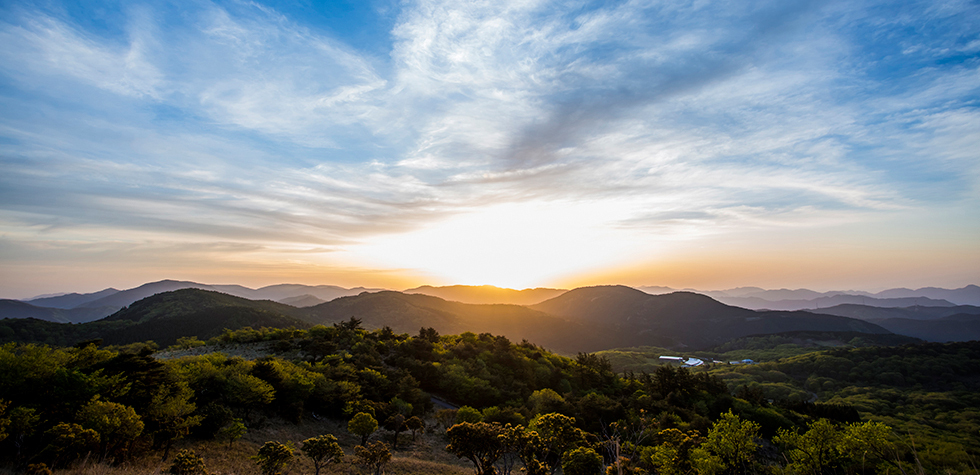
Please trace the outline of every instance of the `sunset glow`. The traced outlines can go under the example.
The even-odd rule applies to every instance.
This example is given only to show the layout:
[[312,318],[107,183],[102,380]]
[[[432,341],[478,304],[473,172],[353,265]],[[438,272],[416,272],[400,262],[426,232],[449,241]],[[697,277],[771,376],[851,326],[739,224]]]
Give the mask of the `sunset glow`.
[[287,282],[401,289],[426,284],[491,284],[514,288],[614,283],[707,288],[746,286],[880,289],[889,287],[960,286],[980,282],[980,13],[977,4],[955,2],[669,3],[468,2],[428,1],[329,2],[308,6],[271,2],[3,3],[0,14],[0,297],[23,298],[45,293],[124,288],[166,278],[258,286]]

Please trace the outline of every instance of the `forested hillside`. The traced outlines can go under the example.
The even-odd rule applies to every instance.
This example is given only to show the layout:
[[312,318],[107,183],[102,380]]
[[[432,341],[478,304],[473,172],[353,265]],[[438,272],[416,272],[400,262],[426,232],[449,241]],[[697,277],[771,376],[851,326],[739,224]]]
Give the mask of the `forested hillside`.
[[[327,327],[226,331],[202,348],[200,340],[183,338],[179,345],[204,354],[182,356],[176,349],[155,358],[146,344],[104,349],[91,342],[70,348],[9,344],[0,347],[2,464],[20,469],[29,466],[69,467],[86,454],[115,464],[152,450],[164,456],[172,445],[185,446],[196,440],[232,440],[277,418],[297,423],[327,416],[359,437],[362,455],[371,450],[398,451],[398,437],[414,430],[413,416],[430,430],[445,431],[446,451],[472,462],[480,474],[524,470],[528,473],[597,473],[611,466],[612,473],[760,474],[783,470],[795,473],[877,473],[917,471],[916,456],[926,472],[972,473],[970,457],[976,457],[977,412],[976,385],[977,344],[841,350],[803,355],[782,362],[741,368],[721,374],[663,367],[652,373],[614,374],[608,361],[591,353],[565,358],[526,342],[518,344],[491,334],[444,335],[425,327],[414,337],[384,328],[368,332],[355,318]],[[816,405],[766,397],[774,379],[784,383],[803,380],[803,388],[821,395]],[[243,346],[256,345],[274,354],[251,360],[223,354]],[[945,372],[914,371],[917,363],[929,365],[953,356],[962,360]],[[818,448],[834,455],[816,462],[806,457],[818,434],[825,437]],[[433,396],[460,409],[433,412]],[[925,425],[906,416],[917,411],[937,419]],[[956,385],[956,395],[936,396],[950,381]],[[875,398],[845,392],[858,384]],[[875,366],[878,359],[887,362],[886,372]]]

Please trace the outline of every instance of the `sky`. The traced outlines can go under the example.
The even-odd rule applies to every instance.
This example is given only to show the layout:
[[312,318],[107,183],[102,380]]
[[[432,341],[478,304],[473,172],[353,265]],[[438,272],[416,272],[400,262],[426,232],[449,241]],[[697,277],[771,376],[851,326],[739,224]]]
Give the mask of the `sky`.
[[179,1],[9,1],[0,8],[0,298],[24,298],[45,293],[123,289],[165,278],[259,286],[286,282],[402,289],[419,285],[488,284],[514,288],[618,284],[710,289],[749,286],[827,290],[936,286],[952,288],[980,282],[980,4],[967,1],[695,1],[381,0],[320,2]]

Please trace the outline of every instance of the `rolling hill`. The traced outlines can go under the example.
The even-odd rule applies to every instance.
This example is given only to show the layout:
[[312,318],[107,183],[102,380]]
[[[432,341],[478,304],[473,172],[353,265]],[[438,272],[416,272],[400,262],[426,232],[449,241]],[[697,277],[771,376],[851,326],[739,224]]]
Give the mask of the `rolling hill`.
[[116,310],[110,307],[80,308],[69,309],[44,307],[16,300],[0,299],[0,319],[7,318],[32,318],[51,322],[64,323],[82,323],[97,320]]
[[112,288],[108,288],[101,291],[87,294],[72,293],[51,297],[45,297],[26,300],[24,301],[36,306],[65,309],[71,309],[92,301],[107,297],[119,292],[119,290]]
[[472,304],[500,304],[533,305],[558,296],[568,291],[561,289],[540,288],[517,290],[497,287],[488,285],[476,286],[455,285],[442,287],[424,286],[402,291],[407,294],[422,294],[441,298],[446,300]]
[[174,344],[178,338],[195,336],[203,340],[218,336],[226,329],[239,329],[244,327],[307,328],[312,325],[298,317],[304,315],[301,309],[270,301],[254,301],[216,292],[197,289],[182,289],[158,294],[142,299],[104,319],[82,324],[53,323],[32,319],[16,319],[0,320],[0,337],[5,341],[26,341],[65,345],[70,345],[82,340],[100,338],[109,344],[125,344],[142,341],[152,340],[162,346]]
[[813,313],[842,316],[870,321],[896,318],[918,320],[933,320],[959,314],[965,314],[980,315],[980,307],[969,305],[946,307],[913,306],[901,308],[886,308],[852,304],[844,304],[822,309]]
[[[526,340],[564,354],[634,346],[656,346],[681,349],[704,349],[739,337],[796,331],[885,333],[890,331],[875,324],[847,317],[800,312],[760,312],[727,305],[700,294],[681,292],[655,296],[625,286],[601,286],[576,289],[530,307],[507,304],[468,304],[426,295],[386,291],[342,297],[307,308],[299,308],[267,300],[251,300],[209,290],[183,289],[161,293],[140,300],[89,327],[78,326],[79,333],[97,323],[114,325],[100,334],[108,343],[154,340],[166,346],[182,336],[195,336],[204,339],[219,335],[224,328],[235,329],[245,326],[290,327],[303,328],[315,324],[330,325],[356,316],[366,328],[391,327],[395,332],[415,334],[423,327],[431,327],[444,334],[468,332],[502,335],[514,341]],[[165,286],[180,286],[188,283],[167,281]],[[124,291],[107,297],[113,298],[130,291]]]
[[704,295],[688,292],[654,295],[624,286],[601,286],[576,289],[530,308],[575,321],[597,325],[614,333],[618,347],[639,346],[656,346],[672,348],[707,348],[741,336],[803,331],[890,333],[879,326],[851,318],[800,312],[760,312],[726,305]]
[[803,310],[819,311],[825,308],[845,304],[853,304],[887,308],[899,308],[913,306],[956,306],[952,302],[924,297],[879,298],[860,295],[839,294],[809,299],[795,299],[771,301],[758,297],[751,296],[747,297],[735,297],[715,296],[716,299],[727,304],[757,310],[763,309],[788,311]]
[[897,334],[915,337],[928,341],[941,343],[980,340],[980,315],[961,313],[930,320],[923,320],[903,318],[895,318],[868,320]]
[[612,343],[613,335],[586,323],[576,323],[522,306],[503,304],[482,305],[451,302],[437,297],[389,291],[339,298],[304,310],[308,311],[307,322],[328,325],[355,317],[362,320],[364,328],[378,328],[389,325],[396,333],[417,334],[422,327],[431,327],[444,334],[456,334],[464,332],[487,333],[505,336],[514,341],[526,340],[553,350],[566,353],[598,350]]

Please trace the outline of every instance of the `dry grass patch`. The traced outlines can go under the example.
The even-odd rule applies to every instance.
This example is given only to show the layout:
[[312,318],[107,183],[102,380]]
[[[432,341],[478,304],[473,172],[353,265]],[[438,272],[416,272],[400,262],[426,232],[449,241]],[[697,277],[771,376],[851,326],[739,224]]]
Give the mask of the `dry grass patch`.
[[[370,475],[371,469],[354,464],[354,448],[361,440],[346,431],[346,422],[321,419],[295,424],[279,419],[265,421],[261,428],[253,428],[241,439],[231,444],[219,441],[182,440],[171,449],[171,458],[181,449],[190,449],[203,459],[209,472],[215,475],[261,475],[260,470],[252,458],[266,441],[274,441],[291,444],[296,449],[294,458],[283,471],[283,475],[305,475],[314,473],[312,462],[301,453],[302,440],[329,433],[336,436],[346,455],[344,461],[321,470],[321,474]],[[410,434],[402,434],[399,440],[399,449],[393,452],[393,458],[385,470],[388,475],[428,474],[443,475],[461,475],[473,473],[472,464],[445,451],[446,442],[441,431],[421,434],[413,441]],[[163,475],[173,460],[163,461],[161,451],[147,451],[119,465],[100,464],[84,461],[71,468],[54,470],[52,475]],[[370,440],[380,440],[391,445],[391,432],[379,431]],[[0,469],[0,475],[13,475],[19,472]]]

